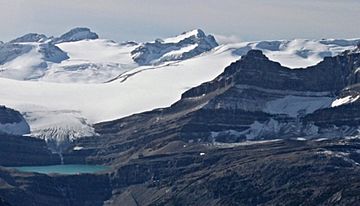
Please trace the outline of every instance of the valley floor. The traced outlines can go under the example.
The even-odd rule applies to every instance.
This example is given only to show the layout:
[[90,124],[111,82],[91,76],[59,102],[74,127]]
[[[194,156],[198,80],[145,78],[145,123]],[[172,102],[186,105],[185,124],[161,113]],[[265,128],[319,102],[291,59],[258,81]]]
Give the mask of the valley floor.
[[200,152],[196,150],[188,152],[140,157],[120,166],[115,166],[112,172],[107,174],[59,175],[45,175],[26,173],[20,173],[2,168],[0,172],[0,197],[12,205],[34,205],[38,206],[57,205],[184,205],[356,205],[360,200],[360,152],[360,140],[307,141],[283,140],[266,142],[229,148],[219,148],[211,146],[204,147]]

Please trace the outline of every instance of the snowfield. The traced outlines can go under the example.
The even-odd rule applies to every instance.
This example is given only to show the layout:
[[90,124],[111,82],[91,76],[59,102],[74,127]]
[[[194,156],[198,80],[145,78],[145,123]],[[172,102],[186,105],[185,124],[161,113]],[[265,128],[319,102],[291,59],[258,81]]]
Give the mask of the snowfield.
[[[191,88],[213,79],[221,73],[232,62],[237,60],[251,49],[261,49],[270,59],[292,68],[301,68],[317,64],[326,56],[333,56],[345,50],[354,48],[358,40],[324,40],[318,41],[310,40],[274,41],[245,42],[233,44],[221,45],[209,51],[186,60],[165,62],[158,65],[139,66],[132,58],[131,51],[138,47],[137,43],[129,44],[120,44],[109,40],[99,39],[80,39],[82,40],[54,44],[69,57],[58,62],[46,60],[44,53],[38,51],[43,42],[21,43],[33,46],[30,51],[0,65],[0,104],[18,110],[23,114],[30,126],[32,134],[48,140],[52,139],[59,142],[72,140],[79,137],[96,135],[91,125],[99,122],[117,119],[133,114],[169,106],[180,99],[182,93]],[[294,97],[287,97],[268,104],[267,110],[271,113],[283,112],[283,109],[292,116],[293,107],[299,107],[296,111],[303,109],[311,113],[315,108],[331,106],[333,100],[326,97],[320,100],[307,98],[307,108],[302,108],[296,102],[305,100]],[[165,39],[164,42],[170,43],[179,42],[190,36],[198,35],[195,30],[176,37]],[[192,49],[195,45],[188,45],[182,49],[168,52],[160,58],[177,56]],[[277,104],[281,105],[280,111]]]

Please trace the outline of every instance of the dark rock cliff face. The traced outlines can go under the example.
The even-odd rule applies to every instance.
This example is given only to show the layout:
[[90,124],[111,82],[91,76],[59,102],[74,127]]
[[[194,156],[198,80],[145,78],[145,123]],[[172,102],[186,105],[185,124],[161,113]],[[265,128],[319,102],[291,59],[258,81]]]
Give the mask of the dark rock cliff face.
[[233,63],[225,69],[224,73],[211,82],[207,82],[184,93],[182,98],[195,97],[200,96],[225,87],[233,85],[241,85],[256,86],[268,89],[281,90],[306,91],[319,92],[331,92],[335,93],[340,91],[346,87],[354,84],[359,83],[359,75],[356,69],[360,67],[360,53],[345,54],[334,57],[326,57],[320,64],[304,69],[291,69],[281,66],[279,63],[270,61],[260,50],[251,50],[237,62]]
[[45,141],[31,137],[21,136],[22,135],[30,133],[30,128],[29,126],[23,117],[18,111],[2,106],[0,106],[0,166],[13,166],[36,165],[57,164],[60,162],[60,158],[58,156],[51,153],[46,144]]
[[23,119],[23,118],[19,112],[9,108],[7,108],[4,106],[0,106],[0,124],[8,124],[21,122]]
[[53,205],[64,206],[76,205],[93,206],[101,206],[105,200],[107,200],[111,195],[111,187],[109,184],[109,178],[105,175],[92,175],[88,174],[63,176],[34,174],[28,173],[19,173],[15,171],[0,168],[0,194],[4,199],[4,200],[12,205],[21,206],[49,206]]
[[4,134],[0,134],[0,166],[20,166],[35,165],[39,165],[60,164],[61,161],[59,156],[56,154],[52,154],[46,145],[45,141],[31,137],[17,136],[8,135]]
[[[205,83],[184,93],[182,99],[196,99],[216,93],[216,97],[212,98],[201,110],[205,110],[200,114],[206,114],[211,116],[205,117],[205,121],[219,119],[219,113],[225,112],[224,118],[215,125],[224,125],[214,131],[235,130],[248,139],[270,137],[302,137],[311,138],[319,136],[326,136],[333,132],[337,133],[337,137],[348,135],[357,135],[355,131],[359,125],[354,121],[346,126],[354,127],[341,132],[336,128],[329,130],[329,124],[336,126],[335,122],[339,121],[336,116],[341,115],[338,108],[329,108],[334,99],[349,95],[358,96],[358,91],[359,75],[357,70],[360,66],[360,53],[345,53],[336,57],[329,57],[317,65],[306,69],[288,69],[275,62],[269,61],[261,52],[252,50],[238,62],[232,64],[225,69],[224,73],[211,82]],[[321,108],[332,114],[334,118],[327,119],[328,123],[326,128],[315,120],[323,118]],[[233,113],[233,119],[237,117],[239,122],[233,124],[229,119]],[[353,120],[359,117],[356,111],[350,115]],[[242,125],[244,130],[231,126]],[[196,119],[194,124],[200,124]],[[215,130],[210,128],[209,132]]]

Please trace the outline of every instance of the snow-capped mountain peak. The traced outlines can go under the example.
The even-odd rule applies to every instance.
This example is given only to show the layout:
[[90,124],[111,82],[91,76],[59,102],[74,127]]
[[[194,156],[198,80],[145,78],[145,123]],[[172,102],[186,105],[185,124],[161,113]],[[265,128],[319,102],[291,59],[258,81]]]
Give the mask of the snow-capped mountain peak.
[[193,37],[196,38],[202,38],[206,37],[206,34],[200,29],[195,29],[190,31],[184,32],[181,34],[175,37],[172,37],[163,39],[163,42],[166,43],[177,43],[185,39]]
[[97,39],[100,37],[94,32],[93,32],[88,28],[79,27],[77,28],[71,29],[70,31],[53,40],[54,43],[70,42],[84,40]]
[[196,29],[171,38],[167,38],[163,40],[159,39],[154,42],[150,42],[143,44],[130,53],[133,57],[134,61],[141,65],[155,65],[171,61],[176,61],[188,59],[194,57],[210,50],[218,46],[218,44],[215,39],[212,35],[206,35],[201,29]]

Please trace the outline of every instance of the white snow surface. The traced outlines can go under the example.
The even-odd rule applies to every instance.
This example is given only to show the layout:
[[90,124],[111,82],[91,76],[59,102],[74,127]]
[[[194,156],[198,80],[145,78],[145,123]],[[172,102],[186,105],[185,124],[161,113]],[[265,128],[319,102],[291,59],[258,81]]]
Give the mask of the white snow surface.
[[360,39],[336,40],[337,39],[319,40],[293,39],[295,40],[263,41],[251,42],[247,42],[231,44],[235,54],[242,55],[246,54],[250,49],[257,49],[262,50],[269,59],[280,63],[284,66],[291,68],[303,68],[315,65],[321,61],[322,61],[324,57],[330,56],[334,56],[346,50],[354,50],[358,42],[360,42]]
[[39,48],[39,44],[35,43],[30,43],[26,45],[28,45],[32,47],[32,49],[28,52],[20,56],[19,56],[13,60],[2,65],[0,65],[0,76],[8,78],[21,80],[25,79],[29,79],[36,78],[43,75],[43,71],[40,70],[36,67],[41,64],[42,60],[42,55],[38,52]]
[[[46,139],[51,138],[56,138],[60,141],[67,138],[74,139],[82,135],[89,136],[94,133],[88,126],[94,123],[121,118],[132,114],[146,111],[161,107],[166,107],[179,100],[183,92],[204,82],[211,80],[221,73],[228,64],[238,58],[227,53],[219,52],[215,52],[204,56],[195,58],[184,61],[156,67],[140,67],[124,74],[117,80],[107,83],[101,84],[57,83],[38,81],[22,81],[0,78],[0,89],[1,103],[7,106],[18,110],[23,113],[31,128],[32,133],[36,136]],[[78,127],[81,130],[76,133]]]
[[194,45],[189,45],[178,50],[171,51],[167,53],[162,57],[161,58],[161,59],[164,58],[171,56],[179,56],[183,54],[184,53],[189,52],[194,49],[199,45],[197,44],[192,44]]
[[127,45],[122,45],[108,40],[100,39],[95,40],[85,40],[74,42],[69,42],[57,44],[58,47],[67,53],[70,58],[67,60],[63,61],[59,64],[51,64],[45,75],[40,80],[51,82],[68,83],[73,83],[77,82],[82,83],[101,83],[109,81],[123,73],[139,66],[132,60],[130,53],[136,47]]
[[58,143],[67,142],[71,142],[77,138],[91,136],[95,136],[96,134],[92,125],[88,123],[86,119],[78,111],[66,110],[50,110],[50,109],[37,106],[25,105],[18,107],[21,108],[23,115],[26,120],[31,126],[31,131],[32,135],[47,140],[45,141],[54,140]]
[[[130,44],[121,44],[105,39],[97,39],[93,40],[85,40],[55,44],[59,48],[69,56],[69,59],[57,62],[50,62],[41,51],[40,47],[47,43],[39,42],[24,42],[18,44],[32,46],[31,50],[25,53],[21,52],[17,57],[0,65],[0,77],[21,80],[32,80],[63,83],[103,83],[111,80],[126,72],[139,67],[133,60],[131,52],[140,45]],[[345,50],[349,50],[354,49],[356,45],[360,40],[355,39],[345,40],[314,40],[296,39],[289,41],[285,40],[275,41],[267,41],[245,42],[221,45],[213,50],[219,50],[237,58],[245,54],[251,49],[261,49],[269,59],[280,62],[284,66],[292,68],[302,68],[314,65],[318,63],[326,56],[333,56]],[[166,53],[159,60],[173,59],[173,57],[179,56],[194,49],[197,45],[196,44]],[[162,40],[166,43],[173,42],[175,43],[189,37],[199,35],[200,30],[194,30],[175,37]],[[210,51],[210,57],[214,51]],[[59,51],[47,51],[50,52],[61,52]]]
[[331,105],[331,107],[335,107],[340,106],[342,105],[351,103],[357,101],[360,97],[359,95],[355,96],[350,96],[352,95],[348,96],[334,100]]
[[0,77],[21,80],[31,80],[52,82],[65,83],[102,83],[113,79],[121,74],[138,66],[132,59],[130,53],[136,46],[122,45],[109,40],[99,39],[96,40],[85,40],[73,42],[67,42],[55,45],[58,47],[69,56],[69,59],[58,62],[47,61],[43,53],[40,52],[40,46],[44,43],[21,43],[21,44],[33,47],[30,51],[24,54],[20,55],[16,58],[0,66]]
[[315,111],[322,108],[326,108],[330,107],[334,99],[333,97],[321,96],[316,97],[306,96],[297,96],[289,95],[282,98],[281,98],[268,102],[265,109],[262,111],[272,114],[286,114],[290,116],[291,117],[297,117],[298,115],[305,114],[313,113]]
[[196,29],[186,32],[183,33],[175,37],[172,37],[163,39],[163,42],[166,43],[177,43],[187,38],[194,36],[198,36],[200,32],[200,30]]

